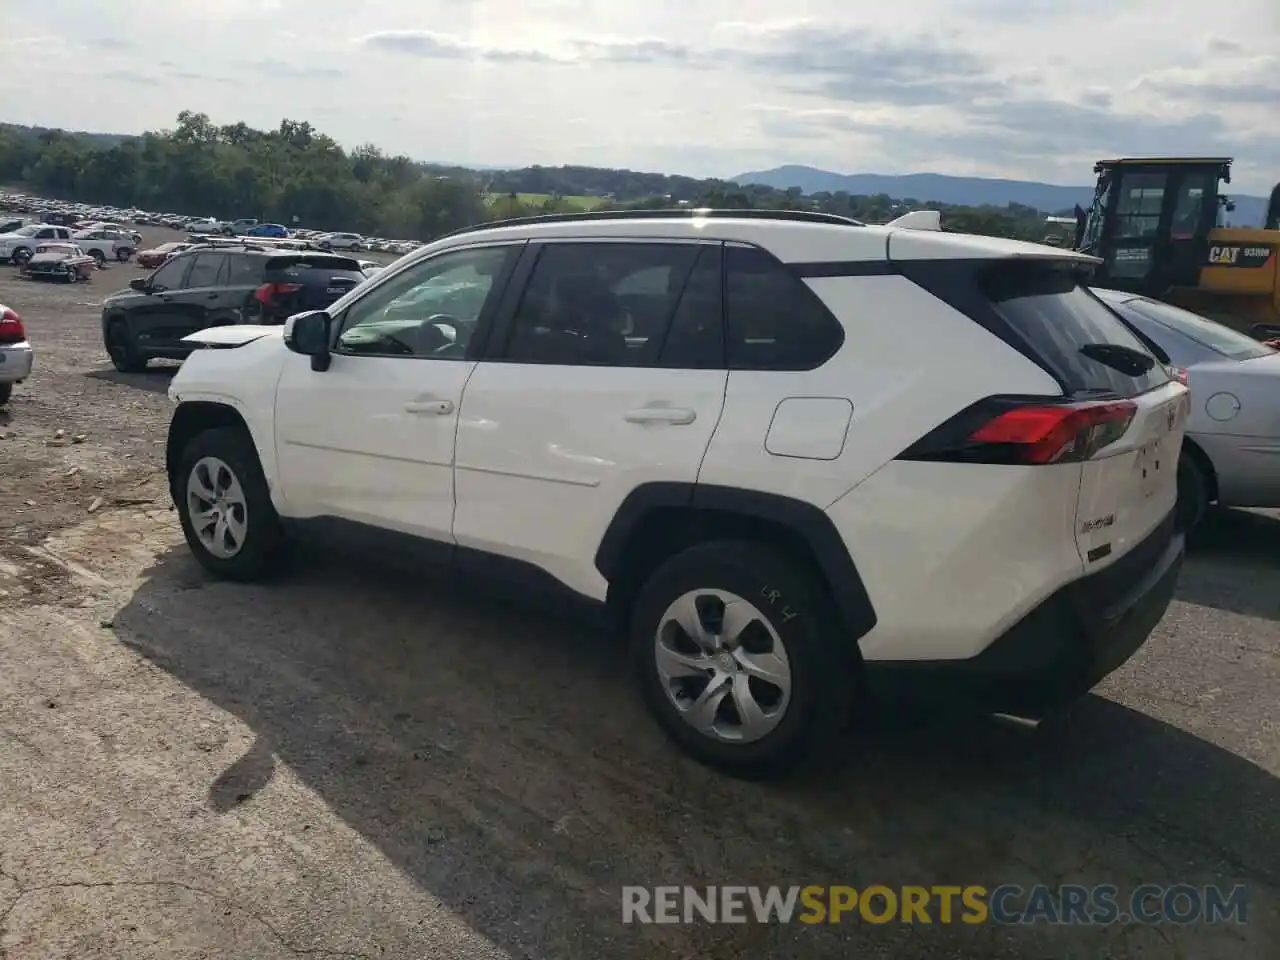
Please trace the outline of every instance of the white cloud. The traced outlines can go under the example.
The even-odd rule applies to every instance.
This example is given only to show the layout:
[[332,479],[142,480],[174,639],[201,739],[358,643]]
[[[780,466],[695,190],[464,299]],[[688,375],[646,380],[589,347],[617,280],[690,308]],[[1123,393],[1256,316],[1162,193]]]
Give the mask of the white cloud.
[[43,0],[25,5],[0,4],[0,48],[7,64],[29,58],[39,63],[40,96],[30,94],[24,69],[0,71],[1,120],[117,132],[168,127],[182,108],[207,112],[217,121],[273,126],[283,117],[308,119],[346,144],[371,141],[418,158],[494,164],[575,163],[722,176],[783,163],[804,163],[845,172],[948,172],[1083,183],[1099,156],[1147,153],[1229,154],[1238,157],[1235,189],[1260,193],[1280,177],[1279,8],[1274,0],[1241,0],[1215,9],[1207,32],[1203,6],[1148,0],[905,0],[892,4],[852,4],[844,0],[308,0],[178,0],[167,4],[104,3],[99,0]]

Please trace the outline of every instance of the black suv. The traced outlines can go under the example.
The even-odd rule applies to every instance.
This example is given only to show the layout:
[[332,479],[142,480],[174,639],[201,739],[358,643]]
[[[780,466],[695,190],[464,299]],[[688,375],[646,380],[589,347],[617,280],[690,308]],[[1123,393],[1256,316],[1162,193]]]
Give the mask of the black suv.
[[102,315],[103,342],[115,368],[125,372],[141,371],[152,358],[184,359],[194,348],[181,342],[185,336],[208,327],[237,324],[278,324],[296,312],[326,308],[366,278],[357,260],[333,253],[284,251],[257,247],[196,247],[169,260],[148,277],[133,280],[129,288],[105,299]]

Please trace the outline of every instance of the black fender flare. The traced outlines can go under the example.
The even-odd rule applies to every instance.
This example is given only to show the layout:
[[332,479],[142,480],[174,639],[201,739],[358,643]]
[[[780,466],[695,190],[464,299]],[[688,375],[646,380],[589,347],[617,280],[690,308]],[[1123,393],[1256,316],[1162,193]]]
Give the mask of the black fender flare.
[[611,584],[623,574],[629,541],[656,510],[683,509],[768,522],[786,529],[806,544],[826,582],[826,586],[843,619],[846,631],[855,642],[877,625],[876,612],[849,550],[828,514],[815,504],[782,495],[726,486],[678,482],[656,482],[644,484],[631,491],[619,507],[601,539],[593,561],[598,571]]

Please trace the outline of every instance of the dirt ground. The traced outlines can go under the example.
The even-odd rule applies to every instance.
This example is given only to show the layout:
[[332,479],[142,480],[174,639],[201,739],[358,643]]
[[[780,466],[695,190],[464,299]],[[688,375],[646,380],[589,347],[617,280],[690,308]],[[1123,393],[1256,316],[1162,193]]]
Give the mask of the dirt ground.
[[[616,642],[467,590],[368,568],[337,557],[309,557],[278,584],[245,587],[209,581],[188,557],[163,486],[166,369],[128,377],[111,372],[100,343],[99,301],[141,272],[116,265],[77,287],[25,283],[0,265],[0,301],[24,314],[38,365],[0,420],[0,957],[13,960],[318,956],[412,958],[1078,958],[1274,958],[1280,955],[1280,519],[1256,513],[1216,515],[1188,560],[1176,603],[1142,652],[1069,715],[1033,733],[990,724],[893,725],[855,737],[827,773],[776,786],[734,783],[680,757],[663,741],[631,693]],[[620,887],[664,884],[1023,884],[1247,884],[1248,923],[1094,927],[898,925],[623,926]]]

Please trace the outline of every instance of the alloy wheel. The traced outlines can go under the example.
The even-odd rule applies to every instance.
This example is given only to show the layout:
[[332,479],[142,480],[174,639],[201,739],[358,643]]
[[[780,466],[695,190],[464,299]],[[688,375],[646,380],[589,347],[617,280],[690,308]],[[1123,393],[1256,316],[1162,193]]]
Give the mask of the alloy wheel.
[[187,508],[191,526],[204,549],[218,559],[230,559],[241,551],[247,532],[247,507],[246,496],[242,485],[229,465],[218,457],[203,457],[194,464],[187,480]]

